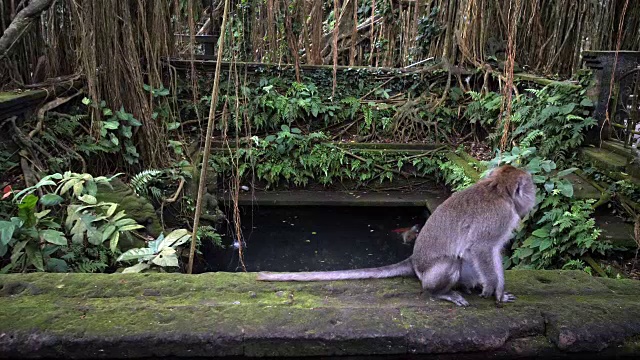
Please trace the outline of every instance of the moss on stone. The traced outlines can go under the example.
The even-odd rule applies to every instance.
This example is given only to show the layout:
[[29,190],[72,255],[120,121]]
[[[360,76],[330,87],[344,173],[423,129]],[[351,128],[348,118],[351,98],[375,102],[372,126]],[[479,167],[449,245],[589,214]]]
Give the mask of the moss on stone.
[[117,211],[124,210],[128,216],[140,224],[145,225],[147,231],[151,236],[156,237],[163,231],[157,215],[153,206],[146,198],[136,195],[130,187],[120,180],[116,178],[111,181],[111,188],[105,185],[98,185],[98,192],[96,196],[98,201],[111,202],[119,204]]
[[[49,356],[71,356],[76,348],[86,350],[86,355],[101,348],[105,357],[126,354],[165,356],[184,351],[191,356],[218,355],[277,356],[436,353],[490,351],[522,353],[534,348],[595,351],[617,344],[629,337],[640,335],[640,281],[593,278],[580,271],[540,271],[520,270],[506,272],[507,289],[518,296],[517,302],[497,308],[492,299],[483,299],[476,295],[465,295],[471,307],[461,308],[445,302],[431,300],[427,294],[421,294],[419,282],[413,278],[320,282],[258,282],[253,273],[161,274],[51,274],[45,273],[0,275],[0,333],[11,334],[13,341],[0,337],[0,350],[13,355],[34,351]],[[548,338],[548,345],[523,340],[531,337]],[[65,344],[63,353],[56,352],[61,344]]]

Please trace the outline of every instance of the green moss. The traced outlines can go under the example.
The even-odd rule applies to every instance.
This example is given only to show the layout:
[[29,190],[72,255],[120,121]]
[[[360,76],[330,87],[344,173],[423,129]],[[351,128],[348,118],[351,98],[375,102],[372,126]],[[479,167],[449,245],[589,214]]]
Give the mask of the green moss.
[[[241,343],[245,355],[312,355],[325,354],[327,350],[319,341],[333,341],[347,353],[397,353],[405,351],[407,345],[418,352],[450,352],[462,347],[467,351],[499,349],[510,339],[544,335],[559,346],[573,346],[563,343],[566,330],[577,334],[579,346],[590,346],[588,339],[601,336],[608,343],[640,326],[640,310],[637,305],[640,289],[639,281],[593,278],[580,271],[541,271],[519,270],[506,272],[507,289],[518,296],[517,302],[497,308],[493,299],[483,299],[476,295],[465,295],[471,307],[460,308],[446,302],[431,300],[427,294],[421,294],[419,281],[413,278],[320,282],[258,282],[254,273],[159,274],[59,274],[45,273],[0,275],[0,333],[29,334],[35,331],[51,336],[78,338],[117,339],[124,336],[155,336],[161,338],[175,334],[205,335]],[[628,329],[612,338],[607,329],[622,329]],[[239,351],[234,347],[227,352]]]
[[479,180],[480,176],[480,172],[477,171],[474,167],[469,164],[469,162],[452,151],[445,152],[445,156],[451,161],[462,168],[466,176],[470,178],[475,182]]
[[111,202],[119,204],[117,211],[124,210],[129,217],[135,220],[139,223],[146,226],[147,232],[152,236],[156,237],[163,231],[153,206],[146,198],[136,195],[131,188],[117,178],[111,181],[112,188],[102,185],[98,185],[98,193],[96,197],[98,201]]

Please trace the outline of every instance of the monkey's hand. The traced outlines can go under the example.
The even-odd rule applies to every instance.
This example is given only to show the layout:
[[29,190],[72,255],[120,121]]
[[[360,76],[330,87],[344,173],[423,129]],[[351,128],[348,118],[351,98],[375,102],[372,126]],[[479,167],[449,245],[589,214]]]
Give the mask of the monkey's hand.
[[495,286],[491,286],[487,284],[488,285],[483,285],[481,294],[479,295],[484,298],[489,298],[493,296],[495,292]]

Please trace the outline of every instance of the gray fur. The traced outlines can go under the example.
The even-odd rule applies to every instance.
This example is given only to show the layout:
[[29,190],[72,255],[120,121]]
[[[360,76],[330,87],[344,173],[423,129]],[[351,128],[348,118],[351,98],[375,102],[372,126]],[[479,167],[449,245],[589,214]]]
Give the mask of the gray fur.
[[454,194],[438,207],[428,219],[420,231],[415,242],[413,253],[409,258],[399,263],[383,267],[342,271],[290,273],[259,273],[257,280],[276,281],[319,281],[378,278],[416,275],[422,283],[422,288],[430,293],[433,298],[449,301],[461,306],[467,306],[468,302],[453,287],[460,286],[467,292],[478,286],[482,287],[481,297],[495,296],[497,302],[512,302],[516,297],[505,291],[504,274],[501,258],[501,250],[510,239],[513,231],[518,225],[520,221],[534,206],[536,189],[530,174],[522,170],[507,165],[496,169],[486,178],[466,189]]

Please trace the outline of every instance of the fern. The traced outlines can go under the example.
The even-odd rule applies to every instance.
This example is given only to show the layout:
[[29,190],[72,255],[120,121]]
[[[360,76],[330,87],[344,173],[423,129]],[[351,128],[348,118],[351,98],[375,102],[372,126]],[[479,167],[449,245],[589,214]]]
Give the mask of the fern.
[[73,272],[80,273],[94,273],[103,272],[107,269],[108,265],[103,262],[95,260],[83,259],[84,261],[77,264],[72,268]]
[[[151,189],[155,189],[160,190],[149,185],[154,180],[156,180],[159,176],[163,174],[163,170],[148,169],[150,170],[145,170],[137,174],[131,179],[130,184],[136,194],[140,196],[148,196],[150,192],[156,197],[157,191],[155,192]],[[161,194],[156,198],[161,198]]]

